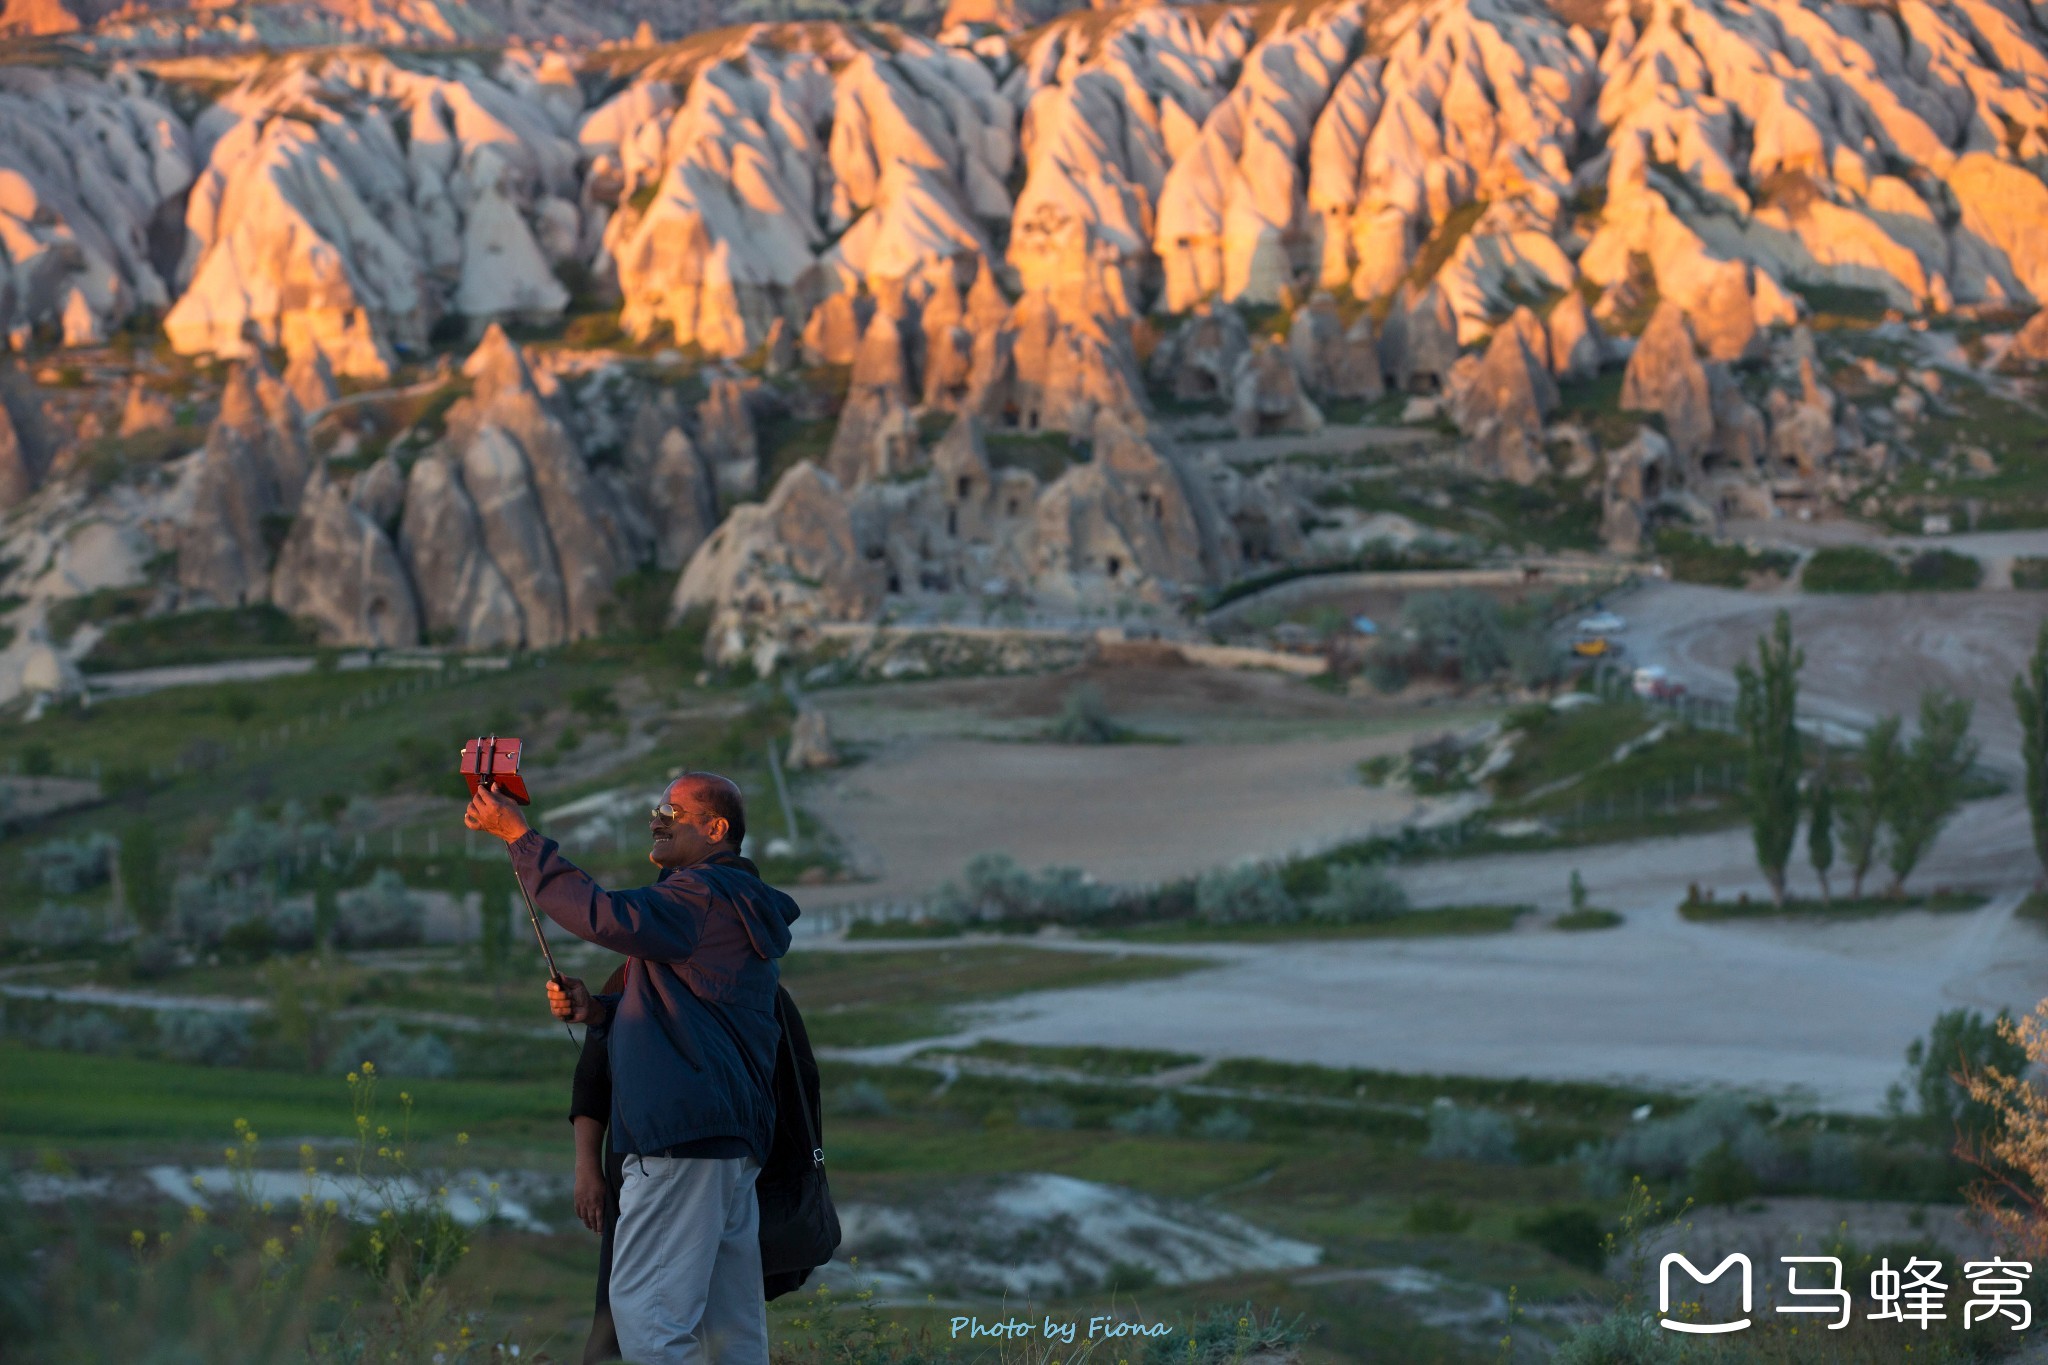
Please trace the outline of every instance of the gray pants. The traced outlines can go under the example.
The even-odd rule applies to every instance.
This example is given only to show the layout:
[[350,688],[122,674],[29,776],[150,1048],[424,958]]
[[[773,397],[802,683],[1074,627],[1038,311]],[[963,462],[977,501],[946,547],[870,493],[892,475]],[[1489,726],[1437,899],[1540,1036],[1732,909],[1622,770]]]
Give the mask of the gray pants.
[[630,1157],[626,1158],[610,1285],[611,1305],[622,1355],[636,1365],[767,1365],[769,1350],[758,1236],[758,1209],[754,1188],[760,1166],[752,1159]]

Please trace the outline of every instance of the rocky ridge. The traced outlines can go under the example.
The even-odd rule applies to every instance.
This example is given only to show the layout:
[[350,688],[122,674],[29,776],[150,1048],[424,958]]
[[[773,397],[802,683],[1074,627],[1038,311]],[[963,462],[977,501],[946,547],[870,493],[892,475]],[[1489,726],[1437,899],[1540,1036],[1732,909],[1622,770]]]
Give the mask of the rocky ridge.
[[[1347,3],[1196,10],[1157,5],[1063,17],[1007,42],[964,22],[942,37],[821,23],[737,28],[621,62],[529,48],[406,56],[315,44],[271,59],[232,51],[87,70],[0,67],[0,304],[14,348],[93,347],[156,312],[175,352],[237,361],[202,449],[178,463],[167,498],[212,520],[176,546],[178,602],[277,601],[350,642],[541,646],[595,631],[615,581],[644,564],[677,573],[676,607],[711,609],[725,655],[775,655],[810,621],[853,619],[895,596],[964,595],[1069,608],[1116,599],[1170,604],[1306,542],[1307,498],[1284,479],[1246,479],[1182,451],[1158,403],[1213,404],[1243,437],[1307,432],[1388,392],[1440,402],[1471,472],[1523,484],[1590,478],[1611,547],[1629,553],[1657,518],[1767,514],[1783,500],[1847,499],[1927,405],[1858,406],[1836,394],[1803,321],[1841,297],[1903,318],[2026,312],[2048,295],[2048,36],[2017,2],[1952,0],[1886,13],[1796,0],[1671,0],[1586,27],[1533,0],[1436,0],[1387,12]],[[388,465],[330,470],[310,433],[345,385],[402,385],[425,354],[486,331],[613,307],[627,346],[545,366],[494,331],[472,352],[447,422]],[[837,427],[818,466],[770,467],[759,424],[820,417],[794,368],[846,374]],[[63,469],[62,436],[0,440],[0,502],[30,506]],[[1566,395],[1614,370],[1641,434],[1602,441],[1559,417]],[[73,11],[83,40],[153,20]],[[657,351],[705,361],[683,397]],[[542,8],[527,16],[572,44],[598,40]],[[348,589],[306,582],[352,555]],[[10,402],[10,427],[38,429],[33,403]]]

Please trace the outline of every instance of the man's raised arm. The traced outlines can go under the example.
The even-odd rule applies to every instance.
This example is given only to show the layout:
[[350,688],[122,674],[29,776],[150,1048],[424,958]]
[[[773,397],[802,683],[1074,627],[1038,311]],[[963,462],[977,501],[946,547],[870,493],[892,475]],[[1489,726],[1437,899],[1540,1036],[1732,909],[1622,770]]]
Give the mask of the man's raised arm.
[[538,911],[575,936],[626,956],[665,962],[683,961],[697,948],[701,919],[701,890],[686,883],[610,892],[562,855],[557,845],[530,828],[516,804],[486,787],[475,793],[464,818],[468,827],[506,840],[516,873]]

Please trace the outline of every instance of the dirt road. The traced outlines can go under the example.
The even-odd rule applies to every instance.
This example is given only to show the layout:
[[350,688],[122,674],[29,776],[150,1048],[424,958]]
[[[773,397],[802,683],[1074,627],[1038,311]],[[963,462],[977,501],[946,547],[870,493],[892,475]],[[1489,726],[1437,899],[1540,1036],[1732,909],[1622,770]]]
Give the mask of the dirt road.
[[[1674,910],[1689,882],[1763,895],[1746,830],[1599,848],[1420,864],[1399,873],[1419,905],[1522,901],[1561,909],[1571,871],[1580,869],[1594,900],[1627,916],[1620,929],[1574,934],[1536,928],[1488,938],[1204,948],[1219,966],[1181,979],[1021,997],[967,1034],[1046,1044],[1099,1044],[1425,1072],[1641,1081],[1663,1086],[1756,1088],[1832,1108],[1874,1113],[1903,1067],[1902,1052],[1945,1008],[2027,1009],[2048,994],[2048,932],[2012,913],[2037,871],[2028,824],[2017,792],[1965,807],[1915,875],[1915,885],[1983,885],[1998,893],[1984,909],[1961,915],[1907,914],[1846,924],[1690,924]],[[1245,725],[1244,710],[1315,733],[1250,742],[1075,749],[947,738],[938,704],[845,778],[825,813],[883,860],[895,885],[941,874],[985,847],[1086,866],[1100,876],[1142,880],[1274,851],[1398,814],[1399,801],[1351,783],[1356,758],[1406,745],[1408,735],[1342,733],[1330,699],[1294,684],[1270,697],[1249,694],[1220,709],[1162,693],[1148,713],[1198,739],[1204,723]],[[2016,727],[2007,693],[2048,602],[2019,593],[1819,598],[1657,584],[1618,601],[1635,659],[1664,663],[1699,692],[1731,695],[1730,669],[1785,605],[1808,657],[1801,702],[1812,715],[1860,726],[1885,710],[1912,713],[1923,687],[1949,686],[1974,699],[1986,763],[2017,778]],[[1794,891],[1814,890],[1802,848],[1794,852]],[[1051,683],[1015,712],[1044,712]],[[1135,691],[1119,701],[1136,710],[1147,702]]]
[[1014,1000],[956,1040],[991,1037],[1035,1045],[1099,1044],[1412,1072],[1642,1083],[1683,1090],[1737,1087],[1838,1111],[1876,1113],[1903,1070],[1903,1049],[1945,1008],[2026,1008],[2048,992],[2048,934],[2012,917],[2017,891],[1964,916],[1911,914],[1850,928],[1688,924],[1669,903],[1631,905],[1623,928],[1575,934],[1543,929],[1478,939],[1242,945],[1217,967],[1173,980],[1042,994]]
[[2048,593],[1907,593],[1872,595],[1762,594],[1683,584],[1652,584],[1609,603],[1630,621],[1624,639],[1629,663],[1662,664],[1695,691],[1718,697],[1733,696],[1732,666],[1750,654],[1780,608],[1789,611],[1797,641],[1807,658],[1800,685],[1803,712],[1858,727],[1889,711],[1912,717],[1924,688],[1947,687],[1977,702],[1975,726],[1987,765],[2013,772],[2018,731],[2010,703],[2010,681],[2022,668],[2048,607]]

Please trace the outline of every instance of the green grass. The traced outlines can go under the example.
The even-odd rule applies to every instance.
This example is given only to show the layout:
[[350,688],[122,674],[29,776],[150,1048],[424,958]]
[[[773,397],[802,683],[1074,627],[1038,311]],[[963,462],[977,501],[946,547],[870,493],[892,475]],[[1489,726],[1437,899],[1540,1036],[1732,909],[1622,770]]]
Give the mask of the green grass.
[[1720,543],[1692,531],[1669,526],[1655,533],[1654,550],[1674,580],[1736,588],[1744,587],[1752,576],[1771,574],[1787,576],[1797,564],[1797,555],[1786,551],[1754,551],[1743,546]]
[[1818,549],[1808,561],[1801,576],[1801,587],[1806,591],[1836,593],[1869,593],[1893,591],[1953,591],[1974,589],[1982,579],[1982,565],[1973,557],[1940,548],[1924,550],[1903,560],[1879,550],[1854,546],[1840,546]]
[[1310,918],[1284,923],[1213,923],[1196,920],[1178,920],[1100,931],[1097,936],[1135,942],[1267,942],[1417,938],[1502,933],[1511,930],[1520,917],[1531,912],[1531,907],[1520,905],[1476,905],[1420,910],[1351,922],[1332,922]]
[[[171,1062],[81,1055],[0,1041],[0,1092],[9,1097],[0,1110],[0,1145],[16,1148],[98,1146],[121,1143],[212,1144],[231,1133],[234,1120],[244,1117],[261,1133],[335,1139],[352,1135],[346,1088],[340,1076],[189,1066]],[[390,1101],[401,1087],[416,1098],[414,1133],[427,1142],[450,1139],[465,1130],[478,1142],[525,1143],[560,1138],[567,1079],[538,1082],[411,1080],[391,1083]],[[571,1059],[564,1043],[564,1075]]]
[[[1693,796],[1695,784],[1718,784],[1732,763],[1738,781],[1746,754],[1737,735],[1680,723],[1629,697],[1561,712],[1546,706],[1530,706],[1512,714],[1509,722],[1521,735],[1512,760],[1493,778],[1492,789],[1499,804],[1496,817],[1560,817],[1611,799],[1618,808],[1632,806],[1637,794],[1647,791],[1658,801],[1673,793],[1682,800]],[[1622,743],[1643,737],[1662,724],[1670,727],[1664,738],[1636,750],[1617,764],[1612,757]],[[1720,802],[1727,795],[1710,789],[1699,799]]]
[[1693,895],[1679,905],[1679,914],[1688,921],[1699,922],[1786,918],[1809,919],[1863,919],[1913,911],[1937,913],[1966,913],[1981,908],[1989,898],[1980,892],[1941,890],[1932,893],[1901,896],[1867,895],[1859,898],[1837,897],[1825,904],[1817,898],[1791,897],[1781,907],[1766,899],[1739,898],[1729,901]]
[[921,940],[959,938],[966,932],[965,926],[959,921],[918,919],[920,920],[860,920],[846,926],[845,937],[851,941],[878,940]]
[[2048,590],[2048,557],[2021,556],[2014,559],[2011,572],[2013,587],[2018,590]]
[[1394,512],[1442,532],[1515,549],[1531,546],[1547,551],[1598,549],[1599,504],[1586,483],[1549,476],[1528,487],[1501,480],[1485,480],[1449,470],[1413,470],[1394,477],[1363,477],[1319,492],[1315,499],[1322,506],[1349,506],[1365,512]]
[[151,618],[117,620],[83,665],[93,671],[112,671],[173,665],[197,664],[252,657],[311,654],[317,646],[317,632],[310,624],[294,620],[271,604],[195,611]]
[[1085,955],[1004,944],[882,952],[796,954],[785,960],[784,980],[802,1008],[813,1043],[818,1046],[859,1047],[899,1042],[947,1032],[955,1009],[1030,991],[1081,987],[1178,976],[1209,965],[1199,960],[1141,955]]
[[1562,914],[1554,922],[1554,928],[1565,931],[1589,931],[1620,927],[1625,923],[1625,917],[1614,911],[1595,906]]

